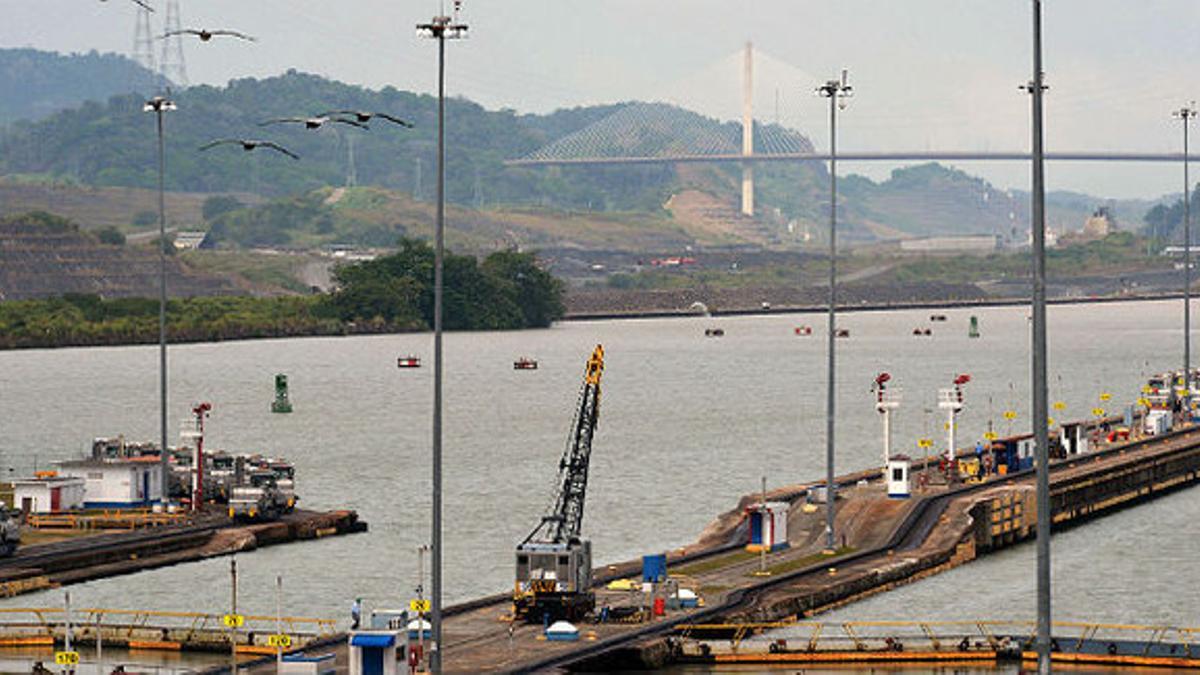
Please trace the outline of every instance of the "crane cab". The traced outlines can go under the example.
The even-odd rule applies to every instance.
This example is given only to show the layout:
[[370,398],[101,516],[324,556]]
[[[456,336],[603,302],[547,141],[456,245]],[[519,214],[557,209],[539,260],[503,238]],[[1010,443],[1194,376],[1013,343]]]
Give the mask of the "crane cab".
[[566,543],[526,542],[516,548],[516,581],[514,589],[514,613],[516,617],[534,623],[559,620],[578,621],[594,609],[594,595],[590,590],[592,583],[592,561],[590,541],[577,539]]

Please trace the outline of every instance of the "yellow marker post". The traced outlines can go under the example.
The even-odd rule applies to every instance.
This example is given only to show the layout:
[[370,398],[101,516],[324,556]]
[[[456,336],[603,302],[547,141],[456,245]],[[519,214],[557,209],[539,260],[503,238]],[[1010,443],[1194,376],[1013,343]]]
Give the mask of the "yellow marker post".
[[984,438],[989,441],[994,441],[999,437],[996,433],[989,431],[984,434]]
[[290,648],[292,641],[290,636],[285,634],[274,634],[269,636],[268,637],[268,646],[273,647]]
[[1106,402],[1110,400],[1111,398],[1111,394],[1107,392],[1105,392],[1100,394],[1099,399],[1102,401]]
[[1093,416],[1098,417],[1103,417],[1105,414],[1105,410],[1102,408],[1096,407],[1098,408],[1093,408],[1092,412]]
[[222,616],[222,621],[225,626],[229,628],[241,628],[244,624],[244,616],[239,614],[226,614]]
[[419,613],[428,613],[431,609],[431,602],[427,599],[412,599],[409,605],[411,611]]
[[918,440],[918,447],[925,448],[927,449],[932,447],[932,439],[923,438]]
[[1066,410],[1066,405],[1063,401],[1058,401],[1053,404],[1054,409],[1058,411]]
[[1017,414],[1014,410],[1008,410],[1003,413],[1005,418],[1010,421],[1016,419]]
[[62,651],[60,652],[55,652],[55,662],[57,665],[74,666],[79,664],[79,656],[78,652],[70,651]]

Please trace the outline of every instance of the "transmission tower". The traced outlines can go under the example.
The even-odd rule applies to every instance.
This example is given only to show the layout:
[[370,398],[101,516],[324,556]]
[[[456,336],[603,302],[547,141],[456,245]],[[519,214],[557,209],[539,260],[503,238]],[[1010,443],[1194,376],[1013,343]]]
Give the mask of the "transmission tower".
[[[161,68],[160,75],[164,81],[162,86],[168,86],[172,83],[181,88],[187,87],[189,83],[187,75],[184,55],[182,35],[177,34],[163,38],[163,42],[160,62]],[[182,27],[178,0],[170,0],[167,4],[164,25],[164,34],[180,31]]]
[[139,74],[135,81],[131,83],[133,89],[148,93],[157,87],[157,71],[154,52],[154,37],[151,26],[150,15],[150,10],[140,6],[137,11],[133,49],[133,60],[148,71],[149,75]]

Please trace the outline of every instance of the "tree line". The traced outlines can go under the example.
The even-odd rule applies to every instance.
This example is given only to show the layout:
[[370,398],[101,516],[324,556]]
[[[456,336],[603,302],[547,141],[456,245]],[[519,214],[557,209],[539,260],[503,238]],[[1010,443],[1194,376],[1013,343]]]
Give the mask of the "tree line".
[[[368,261],[340,266],[335,270],[336,290],[327,294],[262,298],[242,296],[201,297],[170,299],[167,309],[167,330],[171,342],[218,341],[232,339],[418,331],[432,327],[434,253],[425,241],[405,239],[397,253]],[[444,327],[448,330],[500,330],[547,327],[564,314],[562,282],[541,268],[535,254],[501,250],[480,261],[469,255],[447,254],[444,263]],[[56,298],[0,302],[0,349],[150,343],[158,340],[158,300],[143,298],[104,298],[91,294],[67,294]]]

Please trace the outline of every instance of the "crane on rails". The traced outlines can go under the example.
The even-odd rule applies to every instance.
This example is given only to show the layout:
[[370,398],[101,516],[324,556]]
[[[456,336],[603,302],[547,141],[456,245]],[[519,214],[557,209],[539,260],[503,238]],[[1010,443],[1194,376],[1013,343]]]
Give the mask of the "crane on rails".
[[513,600],[513,619],[531,622],[578,621],[594,609],[595,599],[592,587],[591,541],[580,538],[592,443],[599,415],[601,377],[604,369],[604,349],[598,344],[585,365],[582,386],[567,445],[559,464],[558,484],[554,505],[537,526],[516,548],[516,577]]

